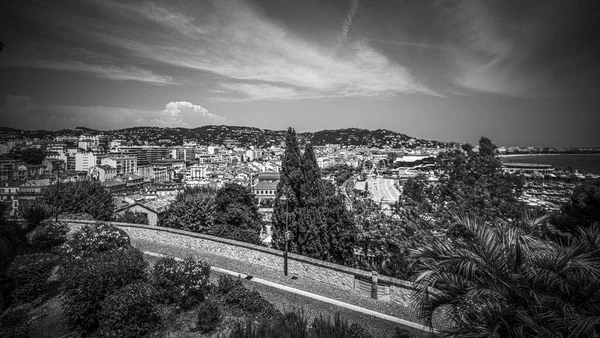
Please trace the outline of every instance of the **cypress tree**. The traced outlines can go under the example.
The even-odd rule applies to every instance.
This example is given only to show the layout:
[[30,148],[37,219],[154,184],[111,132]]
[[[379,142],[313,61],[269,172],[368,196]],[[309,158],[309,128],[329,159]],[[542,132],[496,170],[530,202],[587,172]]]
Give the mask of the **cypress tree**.
[[273,224],[274,228],[272,237],[273,245],[280,250],[284,247],[284,235],[286,220],[286,203],[280,200],[281,196],[285,195],[288,199],[288,220],[289,228],[293,229],[297,228],[296,221],[296,211],[300,198],[300,187],[302,179],[301,165],[301,155],[295,130],[289,127],[285,139],[286,146],[282,161],[281,176],[278,184],[276,197],[274,205]]

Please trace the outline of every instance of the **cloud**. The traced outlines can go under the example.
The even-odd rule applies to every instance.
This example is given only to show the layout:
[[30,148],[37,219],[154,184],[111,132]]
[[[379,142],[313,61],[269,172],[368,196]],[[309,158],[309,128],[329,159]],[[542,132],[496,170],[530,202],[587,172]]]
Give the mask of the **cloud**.
[[201,119],[206,121],[206,124],[226,124],[231,123],[231,120],[221,116],[211,113],[206,109],[200,106],[187,101],[175,101],[167,103],[159,119],[148,121],[149,124],[160,126],[179,126],[190,127],[189,123],[183,121],[185,116],[189,115],[195,119]]
[[338,40],[338,44],[336,48],[336,50],[344,43],[346,42],[348,32],[359,5],[360,0],[352,0],[351,6],[348,13],[346,18],[343,23],[342,29],[342,33]]
[[277,99],[272,95],[266,95],[260,88],[271,90],[282,87],[286,98],[290,98],[297,94],[299,98],[314,97],[376,96],[403,93],[435,94],[414,79],[408,70],[371,47],[366,41],[353,41],[339,53],[332,54],[335,42],[328,46],[317,45],[260,16],[246,3],[239,1],[221,1],[205,2],[203,10],[187,14],[178,9],[144,4],[126,5],[111,0],[95,4],[113,12],[126,6],[128,15],[138,20],[147,20],[163,29],[150,35],[118,25],[108,26],[98,25],[93,22],[83,23],[86,35],[99,42],[120,50],[125,50],[135,58],[143,58],[160,63],[217,74],[225,79],[213,85],[213,89],[233,89],[229,94],[216,97],[226,99],[241,94],[237,99]]
[[77,127],[78,126],[87,126],[102,130],[119,129],[136,126],[183,127],[190,127],[211,124],[233,124],[230,119],[212,113],[199,105],[195,105],[190,102],[183,101],[167,103],[163,111],[144,108],[135,108],[100,106],[84,106],[39,104],[29,96],[6,95],[5,105],[0,107],[0,113],[3,117],[2,125],[25,129],[48,129],[52,130]]

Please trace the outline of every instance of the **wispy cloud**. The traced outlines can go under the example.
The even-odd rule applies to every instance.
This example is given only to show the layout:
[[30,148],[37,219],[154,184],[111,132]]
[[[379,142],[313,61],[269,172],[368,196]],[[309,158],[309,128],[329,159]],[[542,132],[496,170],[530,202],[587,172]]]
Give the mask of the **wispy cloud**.
[[136,81],[150,83],[160,85],[171,84],[175,84],[171,76],[155,74],[152,70],[145,69],[134,66],[122,66],[111,64],[90,63],[77,60],[55,60],[43,59],[35,57],[18,57],[6,60],[0,66],[10,66],[47,69],[64,71],[85,73],[100,78],[118,81]]
[[[139,17],[162,25],[171,39],[167,42],[162,35],[146,36],[117,25],[111,27],[97,26],[90,22],[86,27],[86,34],[103,43],[128,51],[138,58],[146,58],[156,62],[203,71],[208,71],[229,79],[217,84],[213,88],[232,89],[231,94],[244,94],[237,99],[276,99],[273,94],[275,89],[288,98],[298,94],[298,98],[332,96],[375,96],[393,93],[433,93],[415,80],[403,66],[394,62],[363,41],[352,41],[341,55],[332,55],[331,49],[311,43],[259,15],[246,3],[239,1],[215,1],[204,12],[194,13],[194,18],[174,9],[156,6],[132,6],[127,8]],[[110,8],[114,6],[123,7],[121,3],[107,1],[97,5]],[[173,18],[174,21],[166,21],[165,17]],[[219,97],[225,99],[230,96]]]
[[351,0],[351,5],[348,13],[346,18],[343,23],[342,29],[342,33],[338,39],[338,45],[336,46],[336,50],[342,45],[346,42],[347,37],[349,29],[352,23],[352,21],[356,13],[360,0]]

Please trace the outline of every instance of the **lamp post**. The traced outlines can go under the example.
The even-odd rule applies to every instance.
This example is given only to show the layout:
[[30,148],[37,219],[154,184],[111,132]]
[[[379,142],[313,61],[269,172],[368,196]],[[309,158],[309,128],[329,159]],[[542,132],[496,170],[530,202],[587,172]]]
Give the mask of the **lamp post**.
[[287,276],[288,274],[288,240],[289,236],[288,225],[288,198],[284,195],[280,197],[280,201],[285,201],[286,205],[286,219],[285,228],[284,239],[285,243],[284,256],[284,275]]

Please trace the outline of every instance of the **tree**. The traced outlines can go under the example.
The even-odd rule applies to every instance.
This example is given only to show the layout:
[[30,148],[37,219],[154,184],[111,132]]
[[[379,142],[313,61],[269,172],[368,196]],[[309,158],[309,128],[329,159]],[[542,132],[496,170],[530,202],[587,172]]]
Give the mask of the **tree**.
[[42,149],[36,148],[25,148],[27,149],[23,149],[20,153],[20,157],[22,161],[28,164],[34,165],[38,165],[42,163],[42,162],[45,158],[45,153]]
[[576,226],[586,227],[595,222],[600,222],[600,180],[590,181],[578,186],[574,189],[570,200],[561,207],[561,213],[552,220],[558,230],[571,235],[575,230]]
[[[290,229],[296,228],[297,210],[300,199],[300,186],[302,178],[301,167],[301,156],[296,134],[293,128],[288,128],[286,136],[286,146],[282,161],[280,180],[278,183],[273,215],[272,219],[274,228],[272,239],[275,247],[281,249],[284,247],[283,233],[287,222]],[[287,198],[286,202],[281,201],[282,196]]]
[[111,220],[114,210],[114,203],[112,195],[109,191],[98,182],[94,181],[79,181],[77,182],[71,182],[61,183],[58,187],[58,194],[56,193],[57,186],[53,185],[44,190],[41,201],[47,205],[52,206],[57,206],[59,213],[88,213],[98,220]]
[[202,233],[206,233],[215,223],[216,216],[215,211],[215,206],[216,190],[205,186],[187,188],[182,192],[177,195],[176,199],[171,205],[165,216],[164,226],[178,229],[182,229]]
[[225,224],[237,227],[249,228],[254,229],[259,231],[262,226],[261,222],[261,218],[259,214],[256,199],[251,189],[235,183],[226,183],[223,188],[219,189],[215,197],[215,222],[219,224]]
[[[286,148],[282,162],[281,179],[278,186],[273,218],[274,229],[273,242],[276,248],[282,248],[285,244],[283,237],[287,215],[289,231],[293,234],[290,243],[290,251],[315,258],[343,263],[350,260],[353,248],[354,224],[346,209],[343,196],[336,196],[336,187],[327,183],[321,178],[321,174],[312,145],[307,143],[304,153],[300,155],[295,132],[290,128],[286,137]],[[286,215],[286,203],[279,199],[284,195],[288,198]]]
[[455,325],[445,332],[450,336],[459,337],[597,337],[600,332],[600,282],[596,277],[600,271],[600,229],[599,225],[586,229],[578,228],[578,236],[566,246],[540,240],[531,235],[545,218],[539,218],[531,222],[503,223],[490,228],[483,219],[473,216],[455,216],[456,224],[464,228],[470,235],[468,240],[439,237],[411,251],[412,264],[420,270],[415,279],[419,287],[413,298],[420,317],[430,325],[435,312],[442,308]]

